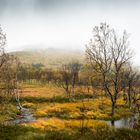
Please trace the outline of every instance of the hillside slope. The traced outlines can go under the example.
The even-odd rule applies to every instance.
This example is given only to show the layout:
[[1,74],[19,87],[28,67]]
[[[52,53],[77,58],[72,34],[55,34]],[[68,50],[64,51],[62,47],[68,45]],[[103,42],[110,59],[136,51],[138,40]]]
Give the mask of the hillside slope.
[[39,49],[37,50],[29,50],[13,52],[10,54],[12,54],[18,57],[22,63],[31,64],[41,63],[47,67],[50,68],[55,68],[59,67],[63,64],[68,63],[74,61],[80,61],[78,62],[83,63],[84,61],[85,55],[84,57],[84,52],[83,52],[79,50],[75,50],[59,49],[53,48],[49,48],[44,50]]

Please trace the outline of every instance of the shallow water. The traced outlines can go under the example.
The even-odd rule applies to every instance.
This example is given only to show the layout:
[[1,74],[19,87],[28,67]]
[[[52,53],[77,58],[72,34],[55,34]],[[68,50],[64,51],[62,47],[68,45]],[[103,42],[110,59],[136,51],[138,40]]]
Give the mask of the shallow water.
[[137,124],[140,117],[140,114],[138,113],[133,116],[128,118],[123,118],[119,120],[111,121],[104,121],[107,122],[108,125],[111,126],[115,127],[116,128],[135,128],[133,127]]
[[[108,125],[112,127],[112,126],[116,128],[134,128],[134,126],[136,123],[140,123],[138,121],[140,118],[140,114],[138,113],[133,116],[128,118],[123,118],[119,120],[112,121],[108,121],[98,120],[101,121],[106,122]],[[10,124],[16,124],[27,123],[36,121],[37,119],[38,118],[34,117],[30,109],[25,108],[21,108],[21,113],[19,116],[18,114],[16,118],[9,121],[7,122]],[[46,119],[46,117],[42,117],[40,118]]]
[[30,109],[25,108],[21,108],[21,113],[19,116],[18,114],[16,118],[9,121],[7,121],[11,124],[18,124],[31,122],[36,121],[36,119],[31,112]]

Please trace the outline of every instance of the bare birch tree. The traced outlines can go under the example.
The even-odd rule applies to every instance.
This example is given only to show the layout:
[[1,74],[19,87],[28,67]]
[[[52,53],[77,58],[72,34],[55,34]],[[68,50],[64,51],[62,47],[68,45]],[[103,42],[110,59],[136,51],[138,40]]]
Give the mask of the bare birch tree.
[[70,97],[71,87],[71,76],[72,78],[71,72],[69,66],[65,64],[66,65],[63,65],[61,69],[58,71],[59,75],[57,78],[57,80],[56,84],[64,89],[68,96]]
[[121,70],[130,59],[132,57],[132,53],[130,49],[128,47],[128,36],[125,30],[123,33],[123,36],[120,38],[117,36],[115,30],[111,28],[105,23],[101,23],[100,26],[95,26],[95,28],[93,30],[93,40],[92,38],[87,46],[86,44],[86,56],[88,61],[91,65],[94,70],[102,75],[102,80],[103,88],[105,92],[110,99],[112,103],[112,110],[111,115],[114,116],[116,103],[117,100],[120,92],[122,91],[122,86],[120,82],[122,77],[121,76]]
[[69,63],[68,66],[70,70],[71,76],[71,80],[72,90],[73,94],[75,91],[74,91],[76,83],[78,83],[79,77],[79,72],[81,68],[81,64],[80,63],[75,61],[76,62]]
[[16,94],[18,94],[17,91],[18,86],[17,85],[18,81],[17,77],[18,71],[19,64],[18,66],[19,60],[15,56],[11,55],[10,54],[5,52],[6,38],[6,34],[4,34],[1,27],[0,28],[0,90],[1,96],[6,97],[7,97],[6,100],[10,97],[14,96],[19,105],[19,95]]

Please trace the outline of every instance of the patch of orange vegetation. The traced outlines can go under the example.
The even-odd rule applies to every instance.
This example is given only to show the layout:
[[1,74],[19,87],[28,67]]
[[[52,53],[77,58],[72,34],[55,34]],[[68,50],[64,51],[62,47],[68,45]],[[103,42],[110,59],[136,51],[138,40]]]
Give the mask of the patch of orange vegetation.
[[22,97],[53,97],[59,95],[64,95],[64,92],[62,88],[56,87],[46,87],[48,86],[44,87],[32,88],[26,88],[22,91],[21,96]]
[[[64,117],[68,117],[67,116],[72,119],[72,118],[75,119],[81,118],[82,113],[86,118],[92,119],[90,118],[103,119],[110,117],[102,111],[100,107],[101,105],[102,103],[104,108],[104,106],[108,106],[108,104],[110,104],[109,100],[104,101],[106,99],[103,99],[103,101],[96,99],[94,99],[92,100],[86,101],[86,100],[83,102],[79,101],[75,102],[59,103],[41,103],[38,107],[34,113],[35,116],[40,117],[46,116],[52,114],[55,116],[55,113],[57,117],[63,115],[67,115]],[[82,111],[84,108],[84,112]]]
[[37,121],[25,124],[22,124],[26,126],[31,126],[35,128],[45,129],[43,128],[49,129],[47,128],[51,129],[56,128],[54,129],[62,130],[67,129],[80,128],[84,126],[85,127],[94,128],[98,127],[105,128],[103,127],[108,127],[108,126],[105,122],[96,120],[64,120],[53,117],[54,118],[44,119],[38,119]]

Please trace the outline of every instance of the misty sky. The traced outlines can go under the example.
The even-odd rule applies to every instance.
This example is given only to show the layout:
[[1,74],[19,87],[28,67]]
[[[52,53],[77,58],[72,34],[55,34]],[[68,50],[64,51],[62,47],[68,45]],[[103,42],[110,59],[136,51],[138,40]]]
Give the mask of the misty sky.
[[94,26],[99,25],[100,22],[107,22],[112,27],[116,28],[119,33],[125,29],[130,33],[130,45],[134,50],[136,54],[135,59],[135,63],[140,64],[139,59],[140,61],[140,36],[140,0],[0,0],[0,23],[4,31],[7,35],[7,50],[10,51],[21,50],[29,48],[52,47],[61,47],[77,49],[84,49],[86,42],[87,44],[92,35],[92,30]]

